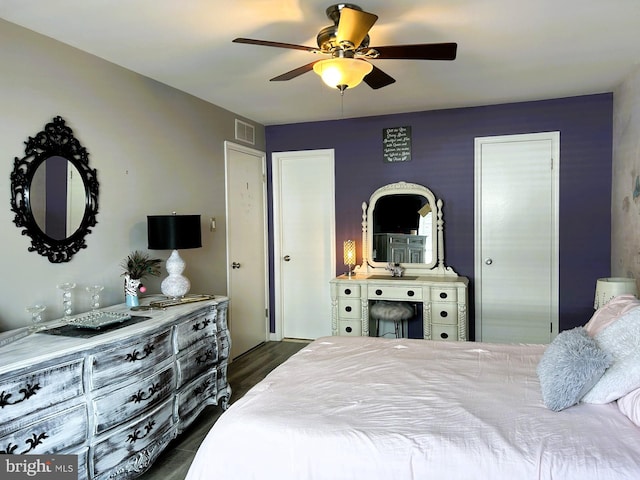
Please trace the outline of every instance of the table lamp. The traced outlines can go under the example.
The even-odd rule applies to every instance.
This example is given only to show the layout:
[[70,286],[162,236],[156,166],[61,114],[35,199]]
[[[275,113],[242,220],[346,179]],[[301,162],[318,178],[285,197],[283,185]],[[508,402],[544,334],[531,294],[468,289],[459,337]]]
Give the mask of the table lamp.
[[161,282],[161,292],[168,297],[173,298],[183,297],[190,290],[190,281],[182,273],[185,268],[185,263],[179,255],[178,250],[183,249],[197,248],[201,247],[201,228],[200,215],[159,215],[147,216],[148,238],[148,249],[153,250],[173,250],[166,262],[166,269],[169,275]]
[[609,278],[601,278],[597,279],[594,303],[594,309],[597,309],[603,306],[616,296],[626,294],[630,294],[637,297],[638,292],[635,279],[631,278],[615,277]]
[[353,268],[356,262],[356,250],[355,241],[351,240],[346,240],[348,241],[344,241],[343,249],[344,257],[344,265],[348,267],[348,271],[347,273],[350,278],[353,272]]

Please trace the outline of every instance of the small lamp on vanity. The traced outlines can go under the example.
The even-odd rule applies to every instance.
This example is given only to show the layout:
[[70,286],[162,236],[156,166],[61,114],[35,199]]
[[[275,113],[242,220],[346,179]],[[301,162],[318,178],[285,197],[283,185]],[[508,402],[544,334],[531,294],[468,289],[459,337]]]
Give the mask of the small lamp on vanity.
[[201,230],[200,215],[174,215],[156,215],[147,217],[148,235],[148,248],[152,250],[173,250],[166,262],[166,268],[169,275],[161,282],[161,290],[164,295],[171,298],[183,297],[190,290],[190,281],[182,273],[185,267],[185,263],[178,253],[179,249],[201,248]]
[[636,282],[634,278],[613,277],[608,278],[601,278],[597,279],[594,303],[594,309],[597,309],[603,306],[616,296],[627,294],[638,296],[638,292]]
[[349,279],[353,273],[353,268],[356,263],[356,248],[355,241],[351,240],[344,241],[344,265],[348,267],[348,272],[347,272]]

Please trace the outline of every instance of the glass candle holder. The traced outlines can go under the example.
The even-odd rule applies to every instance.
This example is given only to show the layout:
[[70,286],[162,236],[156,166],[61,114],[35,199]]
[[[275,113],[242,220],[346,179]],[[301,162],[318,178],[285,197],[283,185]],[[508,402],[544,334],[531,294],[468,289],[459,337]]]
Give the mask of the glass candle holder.
[[30,315],[30,321],[31,323],[30,328],[30,332],[34,333],[39,331],[43,329],[43,328],[40,324],[42,320],[42,315],[41,317],[42,312],[46,309],[46,306],[37,304],[32,306],[26,307],[25,309]]
[[91,311],[97,311],[100,307],[100,293],[105,287],[101,285],[86,286],[86,290],[91,296]]
[[63,309],[64,317],[67,317],[71,315],[73,311],[73,308],[71,292],[76,286],[76,284],[71,282],[59,284],[57,286],[58,289],[62,290],[63,294],[62,296],[63,302]]

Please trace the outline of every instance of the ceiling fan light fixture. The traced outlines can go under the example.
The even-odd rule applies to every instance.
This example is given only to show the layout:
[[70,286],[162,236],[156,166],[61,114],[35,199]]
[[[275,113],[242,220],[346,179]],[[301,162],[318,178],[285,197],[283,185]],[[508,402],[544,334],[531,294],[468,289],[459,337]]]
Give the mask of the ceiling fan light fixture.
[[342,91],[347,88],[353,88],[362,82],[365,76],[369,74],[373,68],[371,64],[363,60],[351,58],[338,57],[320,61],[314,64],[313,68],[314,72],[320,76],[325,84],[332,88],[336,88]]

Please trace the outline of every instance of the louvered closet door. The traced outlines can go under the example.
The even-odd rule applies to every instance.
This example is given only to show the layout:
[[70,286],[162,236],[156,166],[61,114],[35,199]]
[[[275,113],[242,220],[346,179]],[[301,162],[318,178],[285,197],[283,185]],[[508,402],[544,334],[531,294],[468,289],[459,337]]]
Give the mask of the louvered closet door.
[[558,310],[558,208],[559,132],[537,134],[476,138],[476,213],[475,256],[476,340],[488,342],[502,342],[547,343],[557,334]]

